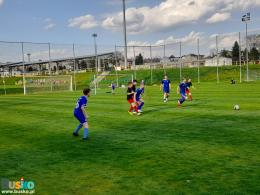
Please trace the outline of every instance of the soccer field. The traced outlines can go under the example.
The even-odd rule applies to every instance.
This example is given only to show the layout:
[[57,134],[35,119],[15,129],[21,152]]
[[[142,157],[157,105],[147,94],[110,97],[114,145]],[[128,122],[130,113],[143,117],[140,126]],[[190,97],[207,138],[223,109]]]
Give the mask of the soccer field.
[[[90,97],[88,107],[90,130],[90,140],[86,142],[81,142],[81,136],[76,138],[71,135],[78,123],[73,117],[73,110],[77,99],[82,92],[38,94],[25,96],[19,95],[0,96],[0,177],[18,181],[21,177],[36,182],[35,194],[176,194],[180,193],[189,194],[230,194],[260,194],[260,82],[254,82],[234,85],[227,83],[201,83],[192,90],[194,102],[185,102],[182,108],[177,108],[176,82],[168,103],[163,103],[159,86],[146,87],[144,99],[145,103],[143,116],[130,116],[127,112],[129,106],[126,100],[125,90],[118,89],[116,95],[109,94],[104,90]],[[240,105],[241,111],[233,111],[234,104]]]

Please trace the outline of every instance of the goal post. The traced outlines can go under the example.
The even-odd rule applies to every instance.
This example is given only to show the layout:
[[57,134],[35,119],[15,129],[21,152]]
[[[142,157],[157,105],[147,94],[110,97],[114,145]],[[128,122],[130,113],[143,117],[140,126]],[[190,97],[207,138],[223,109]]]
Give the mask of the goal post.
[[[25,77],[25,81],[26,93],[29,94],[27,93],[48,92],[69,91],[73,91],[73,79],[72,75],[57,75],[53,76],[27,76]],[[15,84],[18,85],[23,84],[21,83],[23,82],[19,81]]]

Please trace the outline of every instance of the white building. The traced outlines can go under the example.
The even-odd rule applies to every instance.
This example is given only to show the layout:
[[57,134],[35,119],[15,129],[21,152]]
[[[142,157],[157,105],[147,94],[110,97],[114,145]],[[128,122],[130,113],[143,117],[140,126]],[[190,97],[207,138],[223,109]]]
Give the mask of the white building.
[[216,57],[210,58],[205,58],[205,66],[217,66],[217,65],[221,66],[232,65],[232,58],[223,57],[219,57],[219,58],[215,56]]

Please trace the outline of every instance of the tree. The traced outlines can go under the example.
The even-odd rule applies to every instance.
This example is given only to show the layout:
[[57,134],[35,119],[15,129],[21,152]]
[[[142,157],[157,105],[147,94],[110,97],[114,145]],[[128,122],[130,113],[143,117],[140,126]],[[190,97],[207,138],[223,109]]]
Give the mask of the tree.
[[249,59],[250,61],[254,61],[259,60],[260,54],[258,50],[254,47],[252,48],[251,49],[249,53]]
[[222,51],[221,49],[220,55],[221,57],[225,57],[230,58],[231,57],[230,53],[231,52],[225,49],[223,49]]
[[239,55],[240,49],[239,45],[237,41],[236,40],[232,49],[232,58],[233,62],[239,61]]
[[144,62],[142,54],[140,53],[137,57],[136,55],[135,61],[135,65],[142,65]]

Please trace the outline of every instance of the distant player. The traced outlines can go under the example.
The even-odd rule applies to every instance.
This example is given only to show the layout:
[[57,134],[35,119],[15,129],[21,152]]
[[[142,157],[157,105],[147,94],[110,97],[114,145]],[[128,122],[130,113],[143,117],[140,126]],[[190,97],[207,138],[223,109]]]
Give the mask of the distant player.
[[136,90],[136,94],[135,96],[138,107],[138,112],[141,113],[142,113],[142,107],[144,106],[144,102],[142,98],[142,94],[144,93],[144,84],[142,83],[141,82],[140,86],[141,87]]
[[133,108],[136,114],[137,112],[137,116],[138,115],[142,114],[138,112],[138,109],[137,104],[135,99],[136,99],[135,95],[136,95],[134,90],[133,89],[133,83],[131,82],[128,83],[127,96],[127,101],[129,102],[130,106],[130,108],[128,112],[131,115],[135,114],[132,112]]
[[83,139],[85,142],[88,138],[88,130],[89,128],[87,118],[87,114],[85,108],[87,106],[88,98],[90,95],[90,91],[92,91],[88,88],[87,88],[83,90],[83,96],[80,97],[77,102],[76,106],[74,110],[74,115],[75,117],[80,123],[73,133],[73,135],[77,137],[78,135],[79,130],[83,127],[84,127],[84,134]]
[[171,87],[171,83],[167,76],[165,75],[163,80],[162,80],[160,88],[161,88],[162,91],[163,89],[164,98],[164,102],[167,102],[169,97]]
[[111,85],[112,94],[115,94],[116,85],[113,83]]
[[189,88],[193,87],[192,82],[191,78],[190,80],[189,78],[188,81],[186,84],[186,92],[187,96],[191,99],[189,100],[192,101],[192,95],[190,90],[192,90]]
[[177,89],[177,94],[180,94],[181,96],[181,97],[178,101],[178,106],[180,106],[187,100],[186,91],[187,86],[186,85],[186,81],[187,83],[186,79],[183,79],[183,80],[179,85]]

